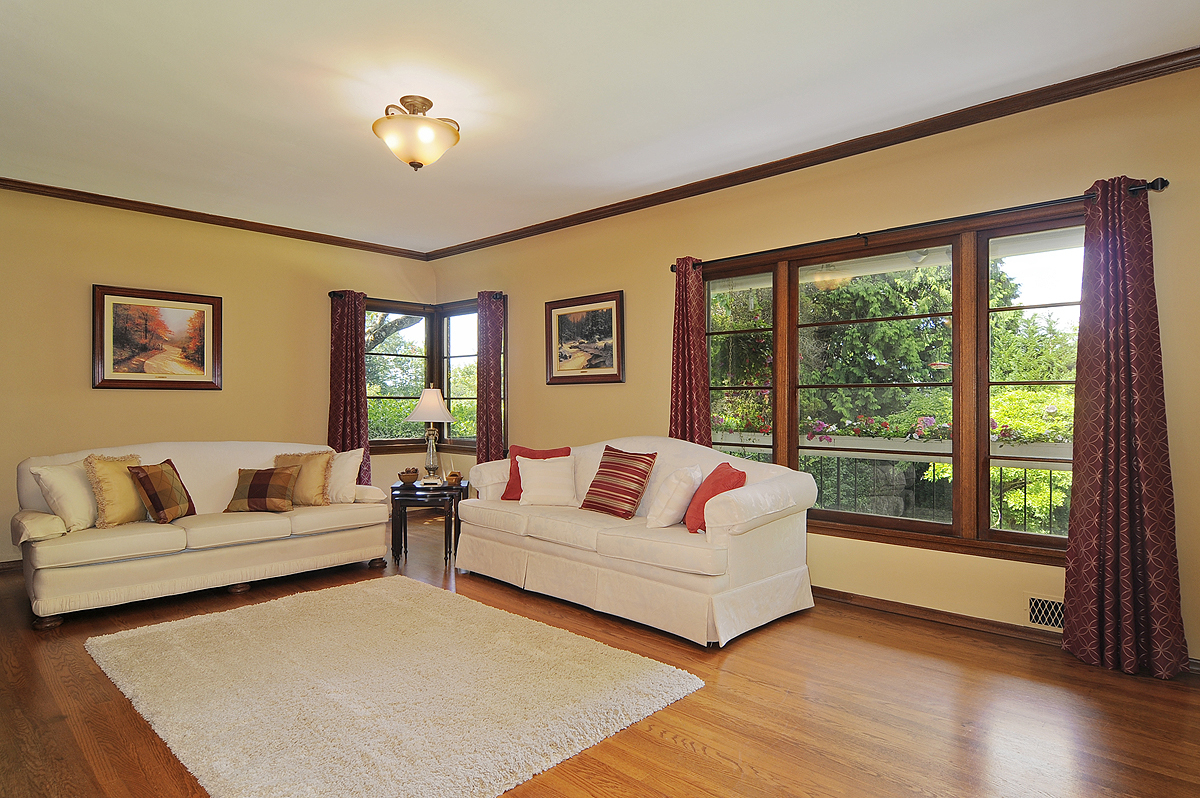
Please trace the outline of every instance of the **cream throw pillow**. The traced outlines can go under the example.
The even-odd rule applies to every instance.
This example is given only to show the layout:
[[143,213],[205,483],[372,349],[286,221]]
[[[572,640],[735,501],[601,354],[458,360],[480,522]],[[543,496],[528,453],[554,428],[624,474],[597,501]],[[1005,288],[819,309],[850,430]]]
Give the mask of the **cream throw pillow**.
[[98,512],[96,499],[85,466],[84,459],[69,464],[34,467],[30,470],[52,512],[62,519],[68,533],[92,527],[96,524]]
[[671,473],[658,489],[647,513],[647,528],[663,528],[681,523],[693,497],[703,480],[701,469],[698,465],[679,469]]
[[355,502],[355,489],[359,472],[364,455],[364,448],[359,448],[354,450],[334,454],[330,472],[328,494],[330,503],[337,504]]
[[128,467],[140,465],[140,456],[132,455],[113,457],[93,454],[84,459],[85,468],[97,503],[97,518],[96,527],[102,529],[147,519],[147,511],[137,491],[132,474],[128,471]]
[[274,464],[276,468],[292,466],[301,466],[293,491],[292,503],[297,506],[329,505],[330,501],[328,487],[334,453],[329,450],[307,453],[281,454],[275,457]]
[[574,473],[574,457],[569,455],[563,457],[544,459],[533,459],[517,456],[517,461],[522,487],[520,505],[570,506],[579,507],[579,502],[576,496]]

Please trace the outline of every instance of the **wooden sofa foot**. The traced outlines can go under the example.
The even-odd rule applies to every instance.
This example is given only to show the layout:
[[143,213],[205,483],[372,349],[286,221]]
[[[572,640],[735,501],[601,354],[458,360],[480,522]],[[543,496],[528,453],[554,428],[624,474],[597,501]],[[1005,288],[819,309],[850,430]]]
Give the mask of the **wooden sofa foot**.
[[237,594],[244,593],[250,590],[250,583],[236,583],[238,584],[233,584],[226,587],[227,592],[231,594]]
[[374,558],[367,563],[368,567],[373,568],[382,568],[386,567],[386,558]]
[[51,615],[53,616],[40,617],[36,616],[31,624],[33,629],[39,631],[43,631],[56,628],[62,624],[64,619],[62,615]]

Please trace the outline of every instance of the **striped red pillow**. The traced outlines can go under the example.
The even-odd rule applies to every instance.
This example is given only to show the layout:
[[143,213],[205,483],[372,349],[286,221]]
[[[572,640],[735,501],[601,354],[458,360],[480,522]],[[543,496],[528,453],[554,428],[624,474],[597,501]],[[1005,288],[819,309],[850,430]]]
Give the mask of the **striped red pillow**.
[[625,519],[633,518],[648,482],[656,457],[656,453],[630,453],[606,446],[596,475],[580,508],[613,515]]

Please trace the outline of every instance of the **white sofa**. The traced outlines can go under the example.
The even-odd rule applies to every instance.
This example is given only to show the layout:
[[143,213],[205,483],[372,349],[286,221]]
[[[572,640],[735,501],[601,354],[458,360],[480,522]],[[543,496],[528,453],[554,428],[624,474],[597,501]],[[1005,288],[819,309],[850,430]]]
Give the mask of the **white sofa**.
[[[577,497],[582,500],[596,473],[606,444],[627,452],[657,452],[650,480],[634,518],[627,520],[574,507],[524,505],[500,499],[509,477],[509,460],[480,464],[471,469],[470,480],[480,498],[462,501],[456,567],[661,629],[697,643],[723,645],[734,637],[787,614],[814,606],[806,557],[806,510],[816,502],[816,485],[810,474],[730,456],[703,446],[663,437],[629,437],[572,448]],[[706,532],[692,535],[683,525],[648,529],[645,518],[659,485],[676,469],[699,465],[705,477],[722,461],[748,474],[745,486],[714,496],[705,507]]]
[[[307,444],[267,442],[160,442],[98,449],[25,459],[16,467],[20,510],[11,521],[13,543],[21,547],[27,589],[38,629],[57,625],[62,613],[187,592],[211,587],[239,585],[255,580],[384,557],[387,550],[385,493],[371,486],[356,486],[354,503],[299,507],[284,513],[249,512],[223,513],[237,485],[239,468],[256,469],[273,467],[275,454],[326,451],[330,447]],[[164,525],[148,521],[124,524],[108,529],[89,528],[67,533],[63,520],[52,513],[30,469],[37,466],[69,464],[92,453],[115,456],[138,454],[145,465],[171,459],[193,500],[197,513]]]

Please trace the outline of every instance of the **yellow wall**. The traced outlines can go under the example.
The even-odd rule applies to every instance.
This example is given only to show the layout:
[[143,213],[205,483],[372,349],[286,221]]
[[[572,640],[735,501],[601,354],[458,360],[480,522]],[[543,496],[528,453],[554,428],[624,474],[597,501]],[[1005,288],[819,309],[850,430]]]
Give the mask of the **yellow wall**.
[[[1200,70],[1194,70],[664,206],[434,262],[439,303],[464,298],[481,289],[506,291],[510,298],[510,441],[531,446],[578,444],[629,434],[665,434],[667,429],[673,277],[667,267],[682,255],[711,259],[1081,194],[1097,179],[1123,174],[1141,178],[1168,177],[1171,188],[1151,198],[1186,626],[1200,640],[1200,428],[1191,421],[1191,399],[1200,394],[1200,352],[1192,326],[1200,315],[1200,281],[1197,270],[1200,169],[1195,143],[1200,140]],[[1012,623],[1022,622],[1026,595],[1062,597],[1062,569],[812,535],[809,560],[815,585]],[[627,382],[620,385],[546,386],[544,359],[544,302],[619,288],[626,292]]]
[[[373,296],[423,302],[434,301],[434,276],[428,263],[0,190],[0,260],[4,276],[0,302],[0,361],[2,365],[0,463],[8,477],[0,481],[0,518],[16,513],[15,467],[25,457],[158,440],[271,440],[325,444],[328,416],[329,290],[346,288]],[[91,311],[92,283],[213,295],[223,297],[223,391],[107,390],[91,389]],[[403,459],[420,462],[420,456],[374,458],[375,483],[390,486]],[[6,534],[0,542],[0,562],[21,558]]]

